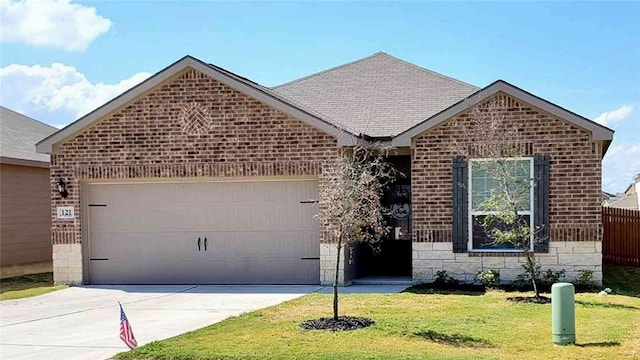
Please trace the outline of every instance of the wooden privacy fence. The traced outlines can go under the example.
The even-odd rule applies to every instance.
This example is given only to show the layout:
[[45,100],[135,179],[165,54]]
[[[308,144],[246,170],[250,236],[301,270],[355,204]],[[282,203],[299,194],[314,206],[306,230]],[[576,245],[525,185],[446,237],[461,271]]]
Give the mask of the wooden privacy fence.
[[602,207],[603,234],[603,261],[609,263],[636,266],[640,267],[640,210],[623,209],[607,207]]

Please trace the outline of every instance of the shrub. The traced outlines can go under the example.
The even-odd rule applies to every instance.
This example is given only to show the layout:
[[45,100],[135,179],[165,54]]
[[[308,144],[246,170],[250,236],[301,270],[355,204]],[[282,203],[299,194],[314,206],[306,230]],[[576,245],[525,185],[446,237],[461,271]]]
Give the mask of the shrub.
[[500,274],[499,270],[480,270],[476,276],[476,280],[486,287],[497,287],[500,283]]
[[[553,284],[562,280],[566,277],[566,273],[565,268],[559,271],[555,271],[548,269],[544,272],[541,271],[540,267],[537,263],[535,271],[539,285],[544,291],[548,291]],[[528,290],[532,287],[530,274],[526,271],[517,276],[513,282],[512,281],[513,286],[521,290]]]
[[554,271],[550,269],[547,269],[547,271],[543,273],[541,281],[543,284],[550,287],[552,285],[564,279],[566,274],[565,268],[559,271]]
[[433,283],[434,286],[439,287],[448,287],[458,285],[459,281],[448,274],[446,270],[442,270],[437,272],[436,273],[436,277]]
[[[532,288],[531,276],[525,264],[521,265],[525,272],[518,274],[515,279],[512,283],[516,288],[523,290],[527,289],[527,290]],[[534,272],[537,282],[540,283],[541,275],[540,277],[541,272],[541,268],[540,264],[536,263],[535,265]]]
[[578,271],[578,275],[576,279],[577,285],[586,287],[588,286],[592,286],[593,284],[593,278],[594,274],[593,270],[585,269],[581,269]]
[[518,274],[514,280],[513,279],[512,284],[515,288],[523,290],[528,288],[531,287],[531,282],[529,274],[525,272]]

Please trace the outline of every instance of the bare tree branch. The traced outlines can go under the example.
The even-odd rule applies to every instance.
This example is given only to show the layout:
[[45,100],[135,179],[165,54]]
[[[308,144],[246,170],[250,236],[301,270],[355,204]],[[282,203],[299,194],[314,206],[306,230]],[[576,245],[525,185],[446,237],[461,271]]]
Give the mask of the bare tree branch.
[[[486,101],[471,103],[468,113],[452,122],[457,137],[452,137],[453,152],[466,157],[467,159],[482,158],[482,161],[476,161],[472,164],[474,171],[485,172],[489,183],[488,192],[472,198],[471,211],[475,210],[486,213],[482,221],[483,230],[491,241],[488,245],[510,244],[523,252],[527,262],[522,266],[530,276],[536,297],[540,297],[537,280],[538,265],[531,246],[541,240],[542,229],[534,229],[522,214],[524,212],[534,213],[530,205],[531,190],[535,183],[529,168],[524,169],[522,163],[515,159],[528,156],[527,144],[517,126],[508,119],[508,99],[503,96],[496,96]],[[476,200],[482,203],[476,204]]]
[[340,253],[343,248],[350,247],[357,243],[366,243],[376,248],[382,237],[388,233],[383,216],[385,212],[381,201],[385,187],[394,180],[398,173],[386,160],[388,149],[380,148],[378,144],[371,144],[363,140],[351,148],[343,148],[338,158],[325,176],[325,180],[320,190],[320,205],[321,209],[317,215],[323,225],[327,228],[332,240],[336,242],[337,251],[336,264],[333,286],[334,292],[334,318],[338,319],[338,289]]

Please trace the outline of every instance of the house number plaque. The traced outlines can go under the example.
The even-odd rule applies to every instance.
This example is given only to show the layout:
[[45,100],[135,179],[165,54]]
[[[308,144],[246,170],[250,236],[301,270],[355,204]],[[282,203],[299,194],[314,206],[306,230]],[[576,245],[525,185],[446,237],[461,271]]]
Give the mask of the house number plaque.
[[74,211],[74,207],[57,207],[57,219],[74,219],[75,217]]

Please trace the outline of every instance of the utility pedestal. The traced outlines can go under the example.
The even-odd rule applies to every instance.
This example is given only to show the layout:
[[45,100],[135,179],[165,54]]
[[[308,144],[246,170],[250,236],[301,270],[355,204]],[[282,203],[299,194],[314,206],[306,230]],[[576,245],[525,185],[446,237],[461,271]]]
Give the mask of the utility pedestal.
[[552,325],[553,343],[556,345],[565,345],[574,344],[576,340],[575,331],[575,290],[573,284],[567,283],[557,283],[552,285],[551,291],[552,301]]

